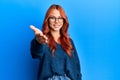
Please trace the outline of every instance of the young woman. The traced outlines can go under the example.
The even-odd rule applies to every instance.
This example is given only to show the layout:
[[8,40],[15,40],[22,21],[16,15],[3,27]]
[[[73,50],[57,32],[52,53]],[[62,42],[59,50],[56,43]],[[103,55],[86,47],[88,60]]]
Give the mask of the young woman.
[[38,58],[40,61],[40,65],[38,75],[38,80],[82,80],[81,77],[80,63],[79,60],[78,55],[76,49],[72,40],[69,36],[68,33],[68,29],[69,25],[67,17],[63,9],[60,5],[59,5],[54,4],[50,6],[46,14],[42,28],[42,31],[41,31],[37,28],[33,26],[30,26],[30,28],[34,31],[35,35],[35,37],[31,42],[31,53],[33,58]]

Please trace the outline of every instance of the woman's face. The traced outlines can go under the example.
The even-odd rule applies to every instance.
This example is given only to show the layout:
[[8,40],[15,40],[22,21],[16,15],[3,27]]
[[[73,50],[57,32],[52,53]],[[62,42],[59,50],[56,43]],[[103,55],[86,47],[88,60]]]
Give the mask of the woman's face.
[[57,9],[53,9],[50,14],[49,21],[50,31],[56,31],[54,32],[59,31],[60,31],[61,27],[62,28],[64,20],[60,15],[60,13]]

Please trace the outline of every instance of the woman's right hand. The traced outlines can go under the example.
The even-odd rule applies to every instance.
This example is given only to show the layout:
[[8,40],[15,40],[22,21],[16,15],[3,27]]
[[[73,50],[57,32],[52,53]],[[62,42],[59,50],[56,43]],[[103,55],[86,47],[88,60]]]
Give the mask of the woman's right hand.
[[47,43],[48,39],[46,36],[46,35],[43,34],[41,30],[32,25],[30,25],[30,28],[34,31],[36,38],[37,41],[41,44]]

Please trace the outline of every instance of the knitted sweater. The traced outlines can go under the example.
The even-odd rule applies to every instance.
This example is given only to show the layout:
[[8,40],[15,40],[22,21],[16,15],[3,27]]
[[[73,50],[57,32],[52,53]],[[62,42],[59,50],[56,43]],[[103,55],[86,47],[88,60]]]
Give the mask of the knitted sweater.
[[72,53],[72,57],[69,57],[66,53],[62,48],[60,44],[56,43],[56,49],[54,53],[54,56],[51,55],[51,49],[46,45],[48,44],[39,44],[34,38],[31,42],[31,49],[30,47],[32,58],[38,58],[40,61],[39,69],[38,74],[38,80],[47,80],[47,78],[52,77],[54,75],[58,75],[62,76],[66,75],[72,80],[82,80],[81,77],[80,63],[79,60],[78,55],[76,49],[72,40],[71,41],[72,45],[74,49]]

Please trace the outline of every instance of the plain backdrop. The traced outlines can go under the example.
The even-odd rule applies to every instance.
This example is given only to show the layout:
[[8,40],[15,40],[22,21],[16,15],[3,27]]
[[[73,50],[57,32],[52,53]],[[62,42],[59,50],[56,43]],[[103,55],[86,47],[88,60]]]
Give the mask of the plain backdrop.
[[30,30],[29,25],[33,25],[41,29],[41,28],[45,14],[48,8],[51,4],[60,4],[64,9],[68,17],[70,26],[69,27],[69,33],[75,44],[80,60],[81,67],[82,73],[82,79],[85,80],[120,80],[120,76],[119,78],[120,72],[120,1],[118,0],[0,0],[0,80],[36,80],[39,62],[39,60],[33,59],[32,58],[30,52],[30,43],[33,38],[34,38],[34,34],[32,30]]

